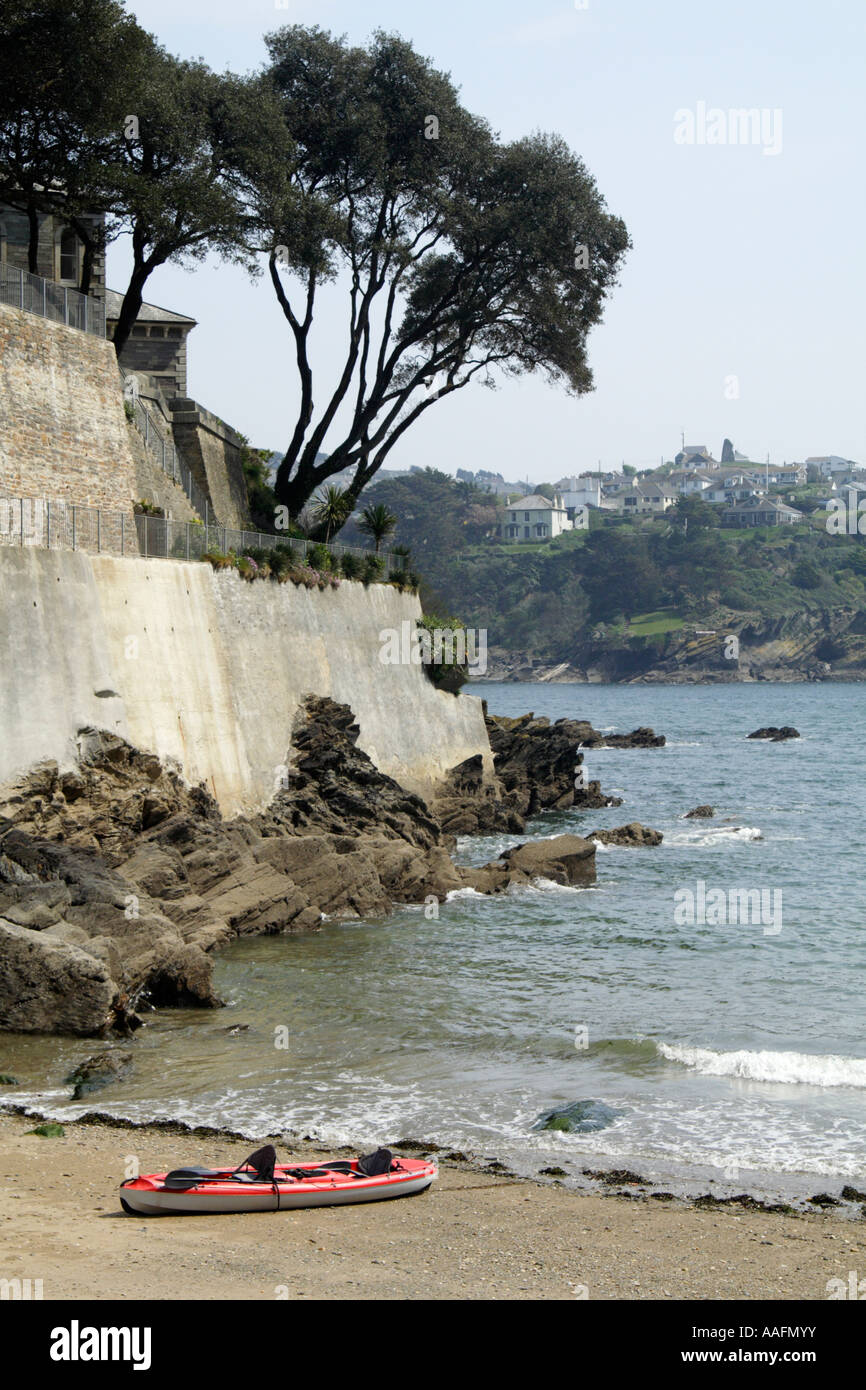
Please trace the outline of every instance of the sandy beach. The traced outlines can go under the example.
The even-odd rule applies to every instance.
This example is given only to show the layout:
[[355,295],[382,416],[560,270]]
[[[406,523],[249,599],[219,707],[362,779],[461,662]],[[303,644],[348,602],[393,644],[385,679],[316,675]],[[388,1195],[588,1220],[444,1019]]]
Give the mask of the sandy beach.
[[[310,1299],[510,1299],[827,1300],[827,1281],[866,1268],[866,1225],[822,1214],[789,1216],[737,1209],[706,1210],[654,1200],[582,1195],[551,1184],[482,1173],[463,1164],[443,1161],[432,1191],[415,1199],[348,1208],[273,1214],[145,1219],[123,1215],[117,1187],[131,1154],[145,1173],[188,1163],[239,1163],[251,1149],[250,1141],[72,1123],[63,1137],[46,1139],[25,1133],[37,1123],[31,1118],[3,1114],[0,1118],[0,1276],[42,1280],[45,1300]],[[294,1155],[316,1157],[321,1151],[301,1144]]]

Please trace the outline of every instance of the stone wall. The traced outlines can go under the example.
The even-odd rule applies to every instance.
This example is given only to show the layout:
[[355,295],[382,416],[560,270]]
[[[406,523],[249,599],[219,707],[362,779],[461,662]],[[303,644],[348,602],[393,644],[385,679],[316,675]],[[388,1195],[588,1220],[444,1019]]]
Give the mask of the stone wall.
[[140,748],[177,761],[190,783],[205,782],[227,816],[267,806],[285,767],[294,718],[306,694],[326,695],[351,706],[360,727],[359,745],[382,770],[421,795],[430,792],[449,768],[480,752],[489,770],[493,766],[480,700],[436,691],[417,665],[381,665],[379,632],[420,616],[418,599],[387,586],[344,582],[339,589],[322,592],[269,581],[245,582],[233,571],[216,573],[207,565],[0,546],[0,650],[11,655],[0,668],[0,785],[9,783],[41,759],[74,762],[79,729],[89,725],[122,735]]
[[111,342],[0,304],[0,494],[71,502],[131,515],[135,474],[115,354]]
[[241,462],[242,439],[234,430],[194,400],[176,399],[170,402],[174,441],[185,466],[190,469],[197,484],[209,498],[218,523],[231,529],[243,529],[251,526],[246,488]]
[[198,515],[181,486],[164,471],[147,447],[141,434],[133,424],[128,424],[130,448],[134,463],[135,479],[135,500],[149,502],[163,509],[164,514],[178,521],[189,521],[197,519]]

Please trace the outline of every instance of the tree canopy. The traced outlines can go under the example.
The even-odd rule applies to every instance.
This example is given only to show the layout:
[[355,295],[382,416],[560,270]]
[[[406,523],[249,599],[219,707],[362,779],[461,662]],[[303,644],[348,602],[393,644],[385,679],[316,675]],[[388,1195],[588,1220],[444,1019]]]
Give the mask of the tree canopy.
[[[299,407],[290,439],[276,478],[276,496],[295,516],[326,478],[349,467],[353,472],[347,491],[353,502],[406,431],[433,405],[477,380],[492,385],[497,372],[516,375],[537,370],[577,395],[592,389],[586,345],[629,243],[623,221],[609,214],[590,174],[558,136],[539,134],[502,144],[484,121],[465,110],[452,83],[400,37],[379,32],[365,49],[317,29],[288,26],[269,36],[270,76],[282,98],[285,120],[297,147],[288,202],[260,193],[270,210],[270,279],[294,341]],[[314,373],[310,342],[323,286],[340,279],[346,287],[347,348],[330,380]],[[316,462],[326,443],[328,458]]]
[[123,232],[130,233],[134,263],[114,338],[119,354],[141,306],[144,284],[159,264],[212,252],[249,262],[259,216],[258,187],[288,210],[291,198],[282,183],[289,178],[293,148],[280,105],[266,76],[215,75],[205,64],[172,58],[115,0],[0,0],[0,199],[26,213],[30,224],[29,266],[35,272],[39,214],[61,208],[86,245],[81,288],[86,291],[97,245],[91,214],[104,214],[103,244]]

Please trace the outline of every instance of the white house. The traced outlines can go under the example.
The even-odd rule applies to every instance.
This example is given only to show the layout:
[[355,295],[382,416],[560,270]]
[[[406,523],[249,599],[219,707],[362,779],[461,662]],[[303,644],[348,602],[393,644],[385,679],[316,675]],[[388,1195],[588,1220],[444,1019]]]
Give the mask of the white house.
[[586,474],[578,477],[563,478],[555,485],[557,495],[561,498],[562,504],[570,514],[578,508],[586,506],[602,508],[602,485],[597,475]]
[[554,501],[537,494],[531,494],[506,507],[502,538],[510,542],[549,540],[572,528],[562,498],[557,494]]
[[858,467],[854,462],[835,455],[827,456],[810,456],[805,461],[805,466],[813,465],[818,467],[822,475],[826,477],[831,476],[835,473],[845,473]]

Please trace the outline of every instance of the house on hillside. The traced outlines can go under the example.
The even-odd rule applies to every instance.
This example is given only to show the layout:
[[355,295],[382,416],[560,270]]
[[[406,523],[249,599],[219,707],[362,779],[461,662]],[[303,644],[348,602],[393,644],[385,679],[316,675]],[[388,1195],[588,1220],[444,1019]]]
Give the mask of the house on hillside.
[[685,445],[676,455],[674,461],[677,468],[697,468],[718,467],[718,461],[714,459],[705,445]]
[[501,528],[503,539],[510,542],[549,540],[573,528],[559,494],[552,500],[537,494],[530,494],[506,509],[504,522]]
[[771,477],[774,473],[776,484],[790,486],[804,486],[807,480],[807,470],[805,464],[784,464],[771,471]]
[[565,477],[555,484],[555,491],[572,520],[576,510],[582,507],[592,507],[599,509],[605,506],[601,481],[597,475],[586,474],[575,477]]
[[618,500],[618,508],[626,515],[662,514],[675,505],[678,493],[666,482],[645,479],[621,494]]
[[723,525],[742,527],[794,525],[806,520],[803,513],[787,505],[768,498],[755,498],[750,500],[739,502],[725,509],[722,514]]
[[845,459],[836,455],[829,455],[825,456],[810,456],[805,461],[804,467],[814,466],[818,468],[823,477],[829,477],[837,473],[847,474],[850,470],[856,470],[858,466],[854,461]]

